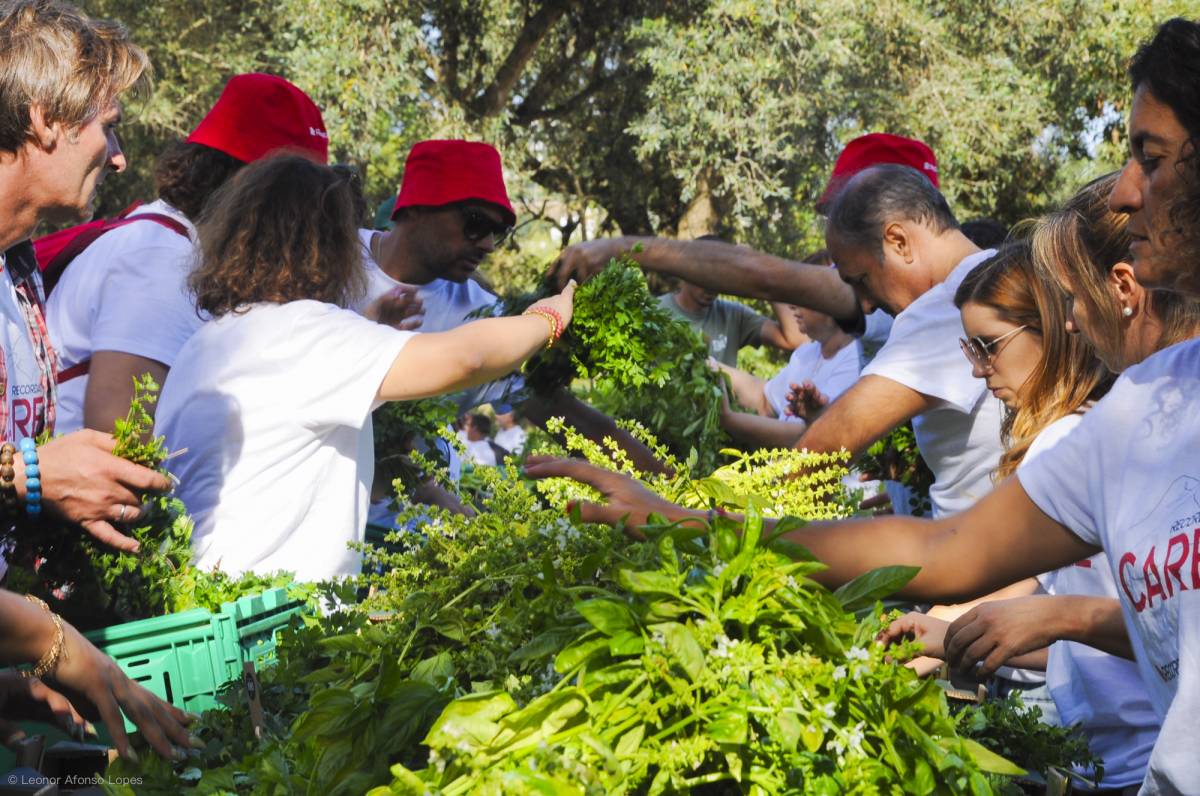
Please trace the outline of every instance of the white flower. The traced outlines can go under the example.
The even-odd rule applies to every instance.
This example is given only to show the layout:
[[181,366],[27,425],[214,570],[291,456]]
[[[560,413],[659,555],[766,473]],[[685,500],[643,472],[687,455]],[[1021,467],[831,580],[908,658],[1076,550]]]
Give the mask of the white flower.
[[836,681],[846,678],[847,672],[846,667],[840,665],[833,670],[832,679]]
[[736,640],[732,640],[722,633],[715,638],[716,648],[710,653],[713,657],[720,658],[730,658],[734,649],[740,642]]
[[496,639],[501,635],[501,631],[499,627],[493,624],[486,628],[484,632],[487,637],[491,639]]
[[820,710],[826,718],[833,719],[836,714],[836,705],[832,702],[828,702],[820,707]]
[[870,653],[864,648],[855,646],[846,652],[846,659],[853,660],[867,661],[870,657]]

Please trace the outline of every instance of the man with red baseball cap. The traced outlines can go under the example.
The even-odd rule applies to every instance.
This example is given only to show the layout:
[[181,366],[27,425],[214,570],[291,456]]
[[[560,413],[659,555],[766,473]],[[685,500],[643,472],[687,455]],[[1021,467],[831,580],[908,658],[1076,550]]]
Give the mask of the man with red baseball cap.
[[[416,329],[422,332],[439,332],[459,326],[482,311],[490,311],[499,299],[473,278],[482,261],[511,234],[516,218],[506,189],[500,155],[495,148],[485,143],[456,140],[431,140],[419,142],[410,150],[392,216],[395,226],[389,231],[361,230],[369,291],[355,308],[366,315],[368,308],[390,295],[416,292],[425,313]],[[653,454],[608,418],[564,391],[547,399],[527,397],[519,375],[476,388],[458,397],[463,411],[487,402],[504,409],[519,402],[523,416],[538,424],[554,416],[565,416],[580,432],[598,441],[607,436],[618,440],[639,466],[652,470],[660,466]]]
[[208,198],[244,165],[279,151],[298,153],[324,164],[328,159],[328,138],[320,110],[304,92],[282,77],[265,74],[241,74],[230,79],[214,106],[186,139],[161,155],[154,171],[159,200],[135,208],[124,217],[137,220],[106,231],[74,258],[51,292],[47,304],[47,326],[60,358],[58,427],[64,432],[86,427],[111,432],[115,420],[128,412],[134,377],[147,372],[161,385],[179,349],[201,322],[186,284],[195,258],[195,221]]

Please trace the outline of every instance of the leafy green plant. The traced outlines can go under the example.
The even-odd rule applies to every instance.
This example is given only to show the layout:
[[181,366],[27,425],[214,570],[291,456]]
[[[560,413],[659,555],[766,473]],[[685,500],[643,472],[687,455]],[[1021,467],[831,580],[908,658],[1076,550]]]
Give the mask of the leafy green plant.
[[1002,699],[984,701],[979,705],[969,705],[960,709],[954,717],[958,732],[965,737],[972,738],[996,753],[1018,762],[1032,771],[1047,772],[1051,767],[1067,772],[1072,768],[1092,771],[1095,775],[1090,781],[1094,786],[1103,780],[1103,761],[1095,757],[1088,747],[1085,737],[1071,728],[1050,725],[1041,721],[1041,709],[1036,706],[1024,706],[1018,694],[1013,693]]
[[906,423],[871,445],[856,463],[859,470],[874,477],[898,481],[913,492],[912,505],[908,507],[895,507],[899,510],[907,508],[916,516],[928,516],[931,511],[929,493],[934,481],[933,475],[920,453],[911,423]]
[[[720,425],[720,377],[707,366],[707,346],[691,328],[662,308],[647,287],[645,276],[635,261],[625,255],[609,264],[603,272],[576,289],[572,322],[556,346],[533,357],[525,366],[526,380],[535,393],[545,394],[567,386],[578,379],[582,397],[611,416],[636,421],[654,433],[677,457],[688,462],[695,472],[707,473],[719,465],[719,452],[729,441]],[[536,297],[527,296],[507,303],[506,311],[520,311]]]
[[[563,625],[573,634],[554,658],[554,672],[561,677],[550,691],[523,705],[503,690],[468,694],[449,704],[423,740],[431,749],[428,765],[418,771],[395,765],[393,783],[370,794],[507,792],[658,793],[703,789],[728,793],[990,792],[982,773],[1017,774],[1022,770],[970,740],[957,737],[941,690],[890,660],[872,640],[881,625],[877,615],[859,624],[845,612],[847,605],[807,577],[824,566],[812,560],[792,560],[761,542],[762,521],[753,511],[742,528],[719,519],[698,551],[696,530],[669,525],[655,529],[657,559],[650,568],[618,570],[616,587],[590,590],[574,599],[575,615]],[[868,573],[866,586],[849,585],[848,592],[862,596],[901,584],[915,573]]]

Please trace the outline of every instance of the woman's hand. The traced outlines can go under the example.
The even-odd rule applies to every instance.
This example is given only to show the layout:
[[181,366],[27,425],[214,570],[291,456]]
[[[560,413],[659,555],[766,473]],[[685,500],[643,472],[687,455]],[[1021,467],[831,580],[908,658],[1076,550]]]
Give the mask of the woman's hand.
[[944,640],[950,624],[946,621],[934,618],[924,613],[914,611],[908,613],[894,621],[877,636],[878,641],[889,646],[904,640],[915,640],[922,645],[924,656],[941,659],[945,657]]
[[543,308],[553,310],[562,318],[563,330],[570,324],[573,313],[573,299],[577,283],[572,278],[558,295],[537,301],[528,309]]
[[[95,734],[95,729],[80,714],[66,697],[48,686],[38,678],[25,678],[14,670],[0,672],[0,714],[6,722],[17,721],[38,721],[56,725],[74,738],[82,740],[87,734]],[[0,742],[6,745],[25,737],[25,733],[12,724],[0,734]]]
[[124,727],[122,710],[138,728],[150,746],[166,759],[182,759],[184,749],[192,744],[187,727],[192,718],[188,714],[164,701],[128,678],[114,660],[102,653],[71,626],[63,622],[64,648],[62,656],[52,674],[52,682],[63,690],[71,701],[87,717],[104,721],[120,755],[135,761],[137,757],[130,746]]
[[648,523],[649,514],[658,514],[672,521],[694,517],[703,517],[704,513],[689,511],[658,496],[628,476],[597,467],[581,460],[538,456],[530,456],[525,463],[525,473],[531,478],[565,477],[587,484],[601,493],[606,502],[602,504],[586,502],[578,505],[582,521],[615,525],[624,523],[627,533],[635,538],[644,538],[637,528]]
[[969,671],[979,665],[978,676],[989,676],[1013,657],[1046,647],[1057,638],[1056,606],[1055,597],[1046,594],[982,603],[955,620],[948,628],[945,644],[947,661],[958,670]]

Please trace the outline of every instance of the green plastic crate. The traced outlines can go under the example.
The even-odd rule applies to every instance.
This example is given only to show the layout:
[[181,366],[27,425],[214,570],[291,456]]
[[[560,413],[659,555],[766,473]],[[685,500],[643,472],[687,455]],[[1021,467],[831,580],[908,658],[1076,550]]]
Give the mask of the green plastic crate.
[[[88,639],[117,662],[129,677],[168,702],[186,710],[198,712],[216,706],[216,694],[226,683],[241,678],[243,662],[253,661],[257,668],[274,662],[276,632],[289,624],[293,616],[308,610],[304,602],[289,599],[286,589],[279,588],[224,604],[217,613],[201,609],[99,629],[85,634]],[[126,720],[126,730],[133,730],[132,725]]]

